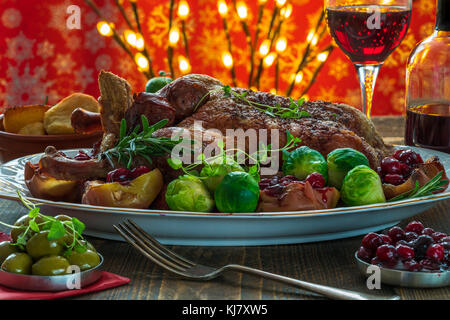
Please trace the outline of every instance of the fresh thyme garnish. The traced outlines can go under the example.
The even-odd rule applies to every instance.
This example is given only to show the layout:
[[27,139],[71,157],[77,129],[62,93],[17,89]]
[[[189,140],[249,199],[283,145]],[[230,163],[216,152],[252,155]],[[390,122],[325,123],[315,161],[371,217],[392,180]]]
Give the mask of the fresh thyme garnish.
[[212,90],[203,96],[194,108],[194,112],[203,101],[210,93],[219,91],[223,90],[225,97],[233,97],[238,99],[248,104],[256,109],[265,113],[273,117],[278,117],[292,119],[298,119],[306,117],[311,117],[311,114],[305,110],[301,109],[302,106],[305,100],[306,99],[302,98],[296,101],[289,97],[290,103],[288,107],[284,107],[279,104],[272,106],[252,101],[246,98],[248,93],[244,92],[240,94],[234,91],[229,85],[225,85],[224,87],[217,89]]
[[107,159],[113,168],[115,167],[113,159],[117,159],[117,162],[124,164],[128,168],[130,168],[133,160],[136,156],[144,157],[149,163],[152,163],[151,156],[163,156],[171,153],[173,147],[182,141],[182,138],[177,139],[173,139],[169,137],[153,137],[153,133],[167,124],[168,119],[162,120],[150,126],[146,117],[142,115],[141,117],[142,125],[142,131],[139,132],[140,128],[139,124],[130,134],[126,134],[127,129],[125,119],[122,119],[120,129],[120,137],[118,142],[115,147],[108,150],[101,154]]
[[65,242],[65,249],[64,256],[70,256],[73,250],[77,252],[82,253],[87,250],[87,245],[82,241],[84,240],[82,233],[86,227],[81,221],[74,217],[69,220],[62,221],[58,220],[53,217],[44,215],[40,213],[40,208],[35,204],[22,196],[18,190],[17,192],[18,196],[25,207],[29,209],[28,217],[29,217],[28,225],[24,225],[18,226],[10,225],[0,221],[1,224],[11,228],[21,229],[25,230],[17,238],[16,242],[10,244],[17,246],[22,250],[24,250],[27,243],[27,239],[34,233],[49,230],[48,237],[49,242],[68,236],[71,242],[69,243]]
[[[207,177],[199,177],[199,172],[195,169],[200,165],[210,167],[212,175],[216,174],[212,165],[218,159],[222,158],[225,164],[229,158],[231,153],[235,153],[234,156],[237,159],[243,158],[241,162],[252,162],[254,164],[247,167],[247,172],[258,181],[260,180],[260,174],[261,164],[266,162],[269,156],[270,155],[276,152],[282,152],[283,158],[289,154],[290,150],[298,145],[301,141],[301,139],[292,135],[288,130],[286,130],[287,138],[286,145],[280,149],[272,149],[271,144],[266,145],[261,142],[259,149],[250,155],[241,149],[234,148],[225,150],[224,142],[221,140],[217,142],[217,145],[220,150],[219,154],[212,157],[206,158],[203,153],[198,157],[197,162],[184,166],[181,160],[176,158],[174,159],[170,158],[166,161],[173,169],[177,170],[181,169],[185,174],[197,176],[201,179]],[[238,163],[241,161],[235,161]]]
[[434,193],[442,190],[444,185],[448,183],[448,180],[442,179],[443,171],[440,171],[436,176],[426,183],[424,186],[420,187],[418,180],[416,183],[415,188],[411,190],[397,196],[387,201],[390,202],[414,198],[431,195]]

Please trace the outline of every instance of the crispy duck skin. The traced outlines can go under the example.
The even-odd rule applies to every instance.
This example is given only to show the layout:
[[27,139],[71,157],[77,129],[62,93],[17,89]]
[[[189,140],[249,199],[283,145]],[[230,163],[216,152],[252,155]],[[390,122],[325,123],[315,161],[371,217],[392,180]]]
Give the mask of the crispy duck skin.
[[[145,115],[151,125],[164,118],[169,119],[168,127],[155,132],[155,136],[170,136],[174,130],[182,128],[193,135],[195,122],[200,120],[204,130],[215,129],[225,135],[227,129],[253,129],[280,130],[280,148],[286,143],[286,130],[303,140],[301,144],[317,150],[325,156],[334,149],[348,147],[361,151],[369,160],[371,167],[375,169],[383,157],[392,154],[393,148],[385,144],[369,119],[358,110],[347,105],[321,101],[307,101],[301,107],[312,116],[299,119],[291,119],[271,116],[255,108],[244,101],[225,96],[222,90],[223,84],[218,80],[206,75],[190,74],[176,79],[155,94],[139,93],[133,97],[130,86],[127,81],[109,72],[101,71],[99,75],[101,114],[104,136],[98,152],[104,152],[115,145],[119,136],[121,119],[125,118],[129,129],[140,123],[141,114]],[[71,161],[70,162],[54,153],[47,153],[40,165],[48,172],[52,171],[57,177],[59,171],[66,171],[58,175],[66,179],[89,178],[95,179],[103,176],[108,168],[103,160],[90,161],[91,171]],[[247,92],[247,99],[256,102],[273,106],[277,104],[286,107],[290,105],[290,99],[268,93],[236,88],[237,93]],[[165,176],[172,177],[171,168],[161,168]],[[158,167],[166,162],[164,157],[154,161]],[[54,158],[51,162],[50,157]]]

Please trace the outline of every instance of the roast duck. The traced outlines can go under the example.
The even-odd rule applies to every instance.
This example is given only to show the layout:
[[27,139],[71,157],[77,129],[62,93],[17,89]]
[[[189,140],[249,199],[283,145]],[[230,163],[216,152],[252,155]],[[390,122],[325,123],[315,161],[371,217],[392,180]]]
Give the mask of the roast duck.
[[[385,144],[372,123],[365,115],[355,108],[344,104],[321,101],[307,101],[302,106],[311,116],[298,119],[275,117],[259,110],[239,99],[225,95],[221,89],[225,85],[210,76],[199,74],[190,74],[178,78],[156,93],[148,93],[144,92],[133,94],[129,83],[124,79],[110,72],[101,71],[98,80],[101,95],[99,99],[102,108],[98,119],[104,131],[103,139],[94,148],[94,156],[86,159],[73,159],[49,145],[38,164],[33,164],[25,175],[29,178],[36,173],[58,180],[73,181],[104,179],[112,169],[123,166],[119,163],[112,164],[100,155],[115,146],[120,136],[120,124],[122,119],[126,119],[127,129],[131,130],[141,123],[141,116],[145,115],[151,125],[163,119],[168,119],[166,126],[155,132],[154,136],[163,136],[170,137],[175,132],[183,131],[195,135],[195,130],[202,130],[203,146],[226,134],[226,129],[255,129],[278,130],[284,133],[288,130],[292,135],[301,139],[301,144],[316,150],[325,156],[336,148],[352,148],[361,152],[367,157],[372,168],[376,169],[384,157],[393,153],[393,147]],[[246,92],[246,99],[267,105],[290,106],[291,99],[265,92],[258,92],[245,89],[233,88],[238,93]],[[155,157],[150,165],[145,159],[135,158],[133,165],[145,165],[159,168],[166,184],[180,174],[167,165],[166,157]],[[279,146],[286,144],[286,134],[279,134]],[[95,125],[92,119],[87,122],[88,132]],[[79,121],[77,127],[78,131],[83,131],[83,125]],[[80,119],[91,116],[78,112]]]

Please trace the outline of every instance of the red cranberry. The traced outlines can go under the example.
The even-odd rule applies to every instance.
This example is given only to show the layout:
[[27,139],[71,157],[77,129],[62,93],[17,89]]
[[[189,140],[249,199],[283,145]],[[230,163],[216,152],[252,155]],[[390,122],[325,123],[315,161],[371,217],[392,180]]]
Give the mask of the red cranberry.
[[117,182],[121,183],[128,182],[133,179],[132,178],[131,171],[125,168],[119,168],[108,173],[106,180],[108,182]]
[[394,246],[390,245],[382,244],[384,245],[379,246],[376,251],[376,255],[380,261],[385,262],[395,262],[397,258],[397,254],[396,250]]
[[422,230],[422,234],[431,236],[435,231],[431,228],[425,228]]
[[412,167],[404,163],[400,163],[401,170],[401,174],[405,177],[409,177],[413,169]]
[[398,157],[397,159],[402,162],[408,165],[422,164],[424,162],[423,161],[420,155],[410,149],[405,149],[407,150],[403,150],[403,152],[399,153]]
[[412,248],[411,244],[407,241],[405,240],[400,240],[396,243],[397,247],[399,245],[404,245]]
[[428,257],[434,260],[435,261],[441,261],[444,257],[444,248],[442,245],[438,244],[431,244],[428,248],[426,252],[427,257]]
[[446,237],[440,239],[439,242],[442,242],[440,243],[445,242],[450,242],[450,236],[447,235]]
[[357,257],[364,261],[369,262],[371,259],[373,255],[372,251],[371,250],[366,248],[362,246],[361,246],[358,251],[357,253]]
[[130,172],[134,180],[135,179],[140,176],[151,171],[148,167],[144,166],[140,166],[135,168]]
[[381,168],[384,174],[402,174],[401,166],[401,162],[396,159],[392,157],[385,157],[381,162]]
[[403,259],[410,259],[414,258],[414,249],[411,248],[411,247],[401,244],[399,245],[397,245],[396,248],[398,255]]
[[81,161],[90,160],[92,159],[88,154],[81,150],[80,150],[78,154],[73,158],[76,160]]
[[401,154],[404,150],[405,149],[400,149],[396,151],[393,155],[394,158],[398,160],[400,160],[400,156]]
[[450,241],[446,242],[440,242],[439,244],[443,246],[445,251],[450,251]]
[[379,246],[383,244],[383,241],[380,235],[372,232],[370,233],[368,233],[362,240],[362,246],[364,246],[364,247],[372,250],[376,250]]
[[424,227],[422,223],[417,221],[412,221],[405,227],[405,231],[408,232],[413,232],[417,234],[417,235],[421,234]]
[[440,265],[432,260],[430,259],[425,259],[427,258],[420,260],[420,266],[421,264],[422,268],[429,270],[438,270],[440,269]]
[[384,177],[384,182],[395,186],[403,184],[405,181],[404,177],[402,175],[398,174],[386,174]]
[[263,190],[267,188],[269,186],[270,186],[271,179],[267,178],[263,179],[261,179],[259,183],[259,186],[261,190]]
[[405,235],[405,240],[409,242],[414,240],[418,238],[418,237],[417,233],[413,232],[406,232]]
[[432,240],[431,236],[425,235],[421,235],[415,240],[414,240],[412,244],[415,251],[416,258],[417,257],[424,257],[429,246],[429,245],[433,243],[433,238]]
[[417,272],[421,270],[422,268],[421,264],[416,261],[413,259],[409,260],[403,261],[403,264],[407,270],[413,272]]
[[378,257],[375,257],[371,259],[370,263],[373,265],[380,265],[381,263],[381,262]]
[[447,237],[447,235],[441,232],[435,232],[431,234],[431,236],[435,242],[440,242],[441,240],[442,239]]
[[285,189],[285,187],[284,186],[279,184],[274,184],[276,185],[272,185],[266,188],[265,191],[271,196],[277,197],[281,195]]
[[397,226],[394,226],[396,227],[392,227],[388,232],[388,235],[392,240],[395,244],[396,243],[400,240],[404,240],[405,238],[405,233],[403,229]]
[[379,236],[382,238],[383,242],[383,244],[390,244],[390,245],[394,244],[393,240],[387,235],[383,234]]
[[310,183],[313,188],[323,188],[325,185],[325,180],[321,173],[315,172],[314,172],[307,176],[307,177],[305,180],[305,181]]

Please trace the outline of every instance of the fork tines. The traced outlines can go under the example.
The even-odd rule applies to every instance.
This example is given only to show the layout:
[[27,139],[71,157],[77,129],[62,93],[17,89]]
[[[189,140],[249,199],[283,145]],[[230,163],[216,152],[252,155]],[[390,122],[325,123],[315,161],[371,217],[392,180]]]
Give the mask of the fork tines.
[[126,241],[132,245],[147,257],[160,266],[168,270],[178,274],[185,275],[184,272],[196,264],[184,258],[169,250],[143,230],[135,223],[127,218],[127,221],[113,226],[121,235]]

